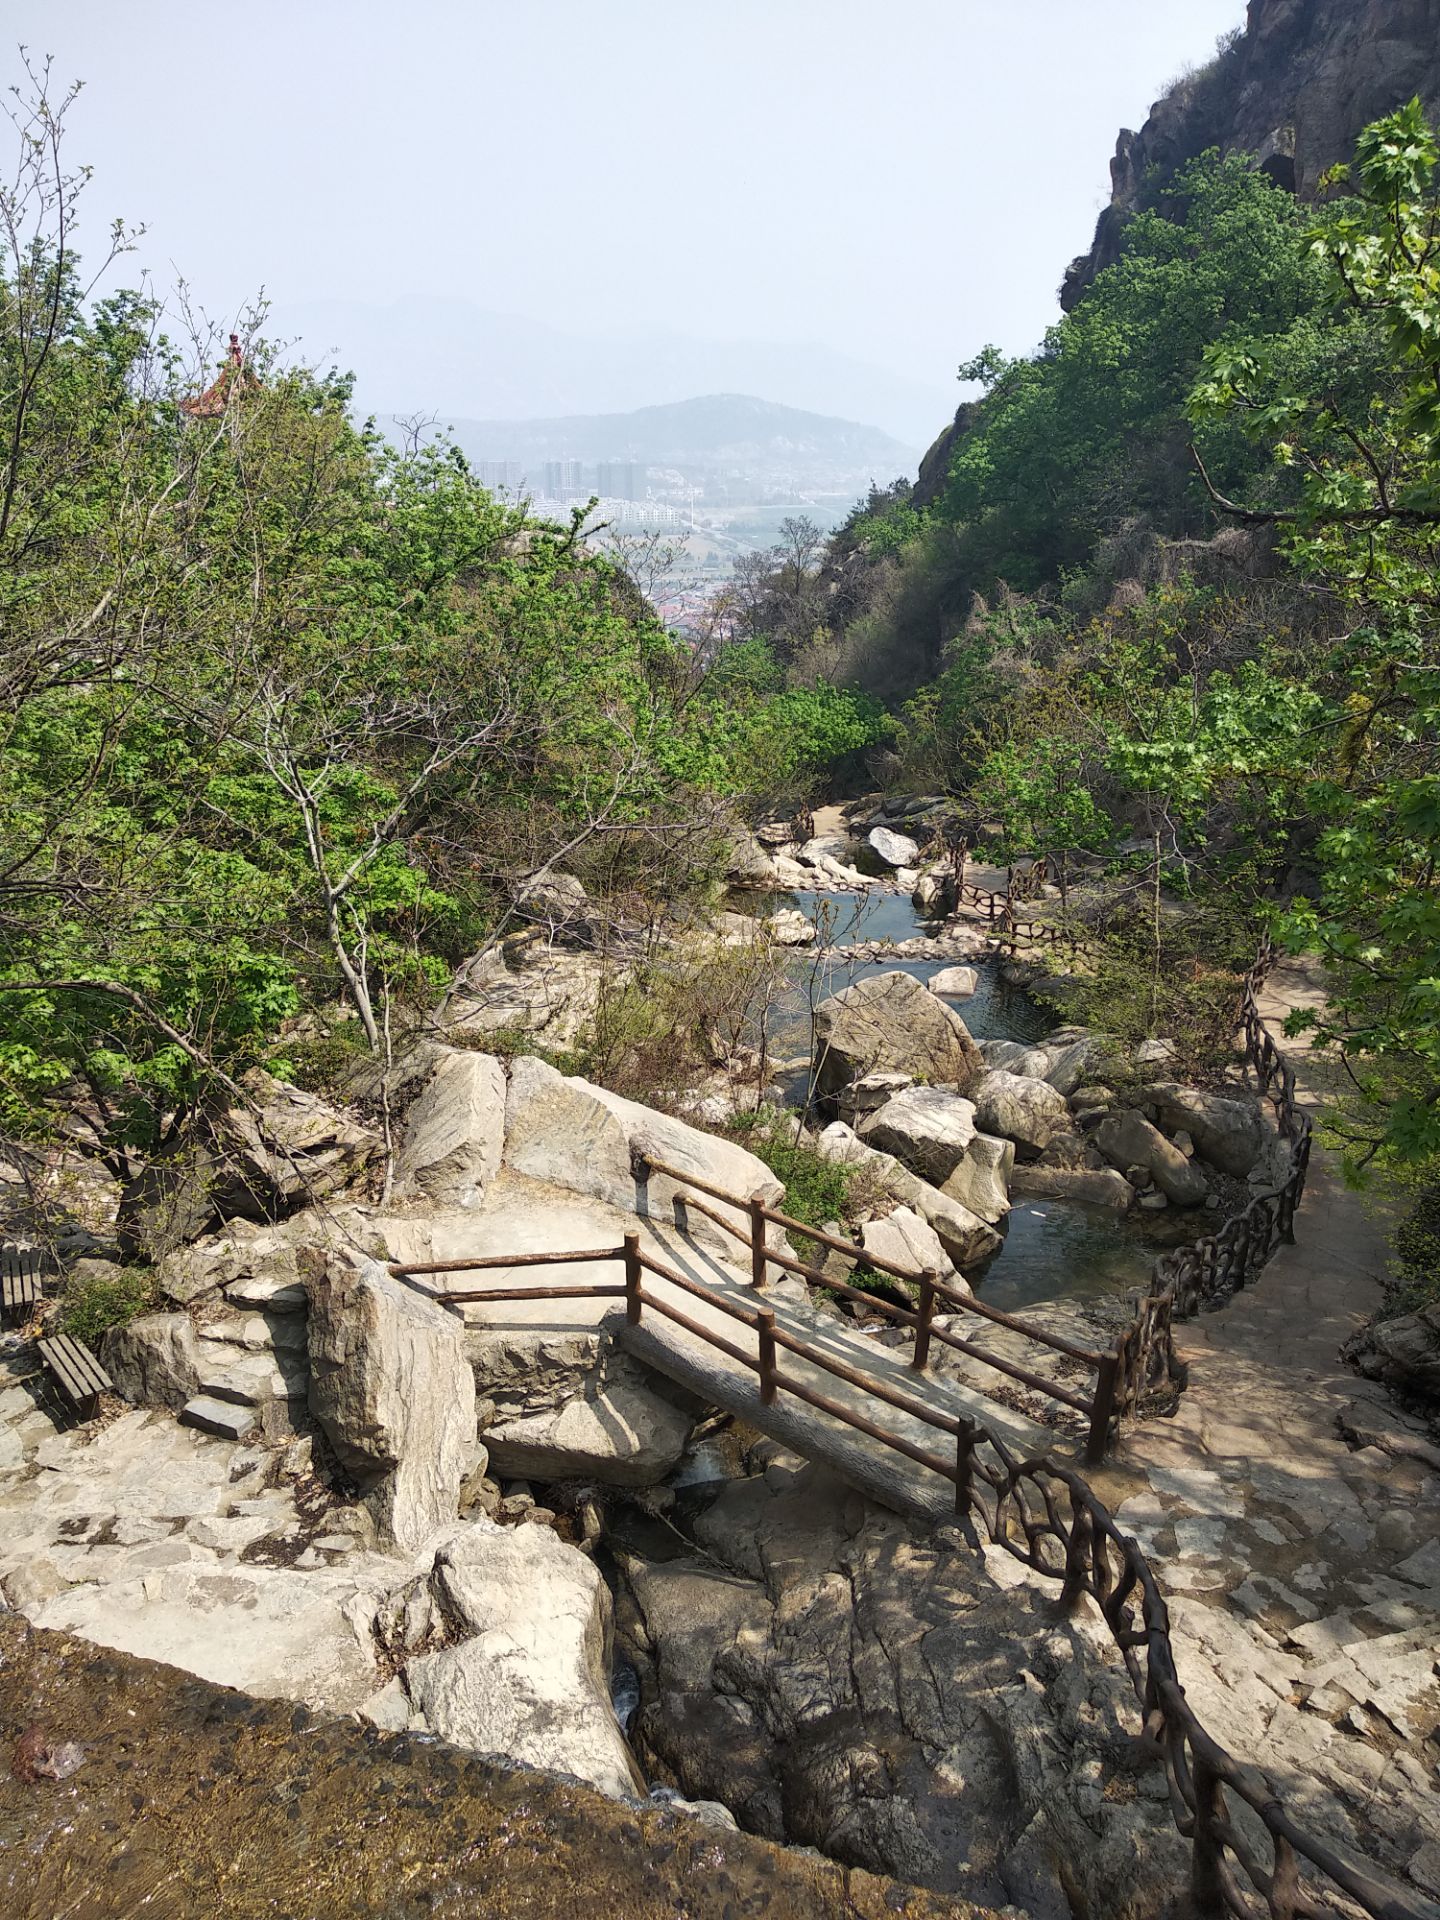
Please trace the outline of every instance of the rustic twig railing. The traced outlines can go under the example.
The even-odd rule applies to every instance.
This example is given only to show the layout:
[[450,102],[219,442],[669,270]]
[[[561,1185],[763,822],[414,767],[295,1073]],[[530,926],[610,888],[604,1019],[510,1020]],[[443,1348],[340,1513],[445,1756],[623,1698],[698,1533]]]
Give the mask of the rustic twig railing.
[[1154,1267],[1149,1295],[1141,1301],[1136,1319],[1120,1340],[1116,1416],[1122,1417],[1163,1381],[1181,1375],[1173,1347],[1173,1322],[1223,1307],[1236,1292],[1256,1279],[1279,1245],[1294,1242],[1294,1217],[1304,1190],[1312,1146],[1312,1122],[1296,1105],[1294,1073],[1270,1035],[1259,1012],[1258,996],[1275,958],[1268,938],[1244,981],[1237,1021],[1248,1066],[1255,1075],[1261,1095],[1271,1102],[1281,1138],[1288,1143],[1289,1163],[1285,1179],[1275,1191],[1263,1192],[1213,1234],[1162,1255]]
[[[638,1326],[648,1308],[757,1375],[762,1406],[785,1393],[911,1459],[953,1485],[956,1517],[972,1547],[983,1536],[1060,1588],[1059,1605],[1073,1610],[1087,1595],[1099,1609],[1127,1670],[1139,1710],[1138,1740],[1164,1765],[1173,1820],[1191,1844],[1190,1905],[1197,1919],[1344,1920],[1355,1904],[1375,1920],[1428,1920],[1422,1902],[1370,1864],[1344,1854],[1296,1825],[1264,1772],[1236,1760],[1208,1733],[1190,1706],[1178,1677],[1165,1602],[1147,1559],[1079,1474],[1044,1457],[1018,1461],[989,1427],[897,1390],[780,1326],[773,1307],[746,1304],[690,1278],[643,1249],[638,1232],[629,1232],[621,1245],[597,1250],[519,1254],[390,1268],[398,1278],[586,1262],[620,1262],[624,1284],[423,1290],[441,1302],[594,1297],[624,1299],[627,1323]],[[943,1452],[918,1444],[823,1391],[782,1363],[792,1354],[922,1423],[949,1443]],[[753,1351],[646,1285],[647,1275],[697,1300],[755,1338]]]

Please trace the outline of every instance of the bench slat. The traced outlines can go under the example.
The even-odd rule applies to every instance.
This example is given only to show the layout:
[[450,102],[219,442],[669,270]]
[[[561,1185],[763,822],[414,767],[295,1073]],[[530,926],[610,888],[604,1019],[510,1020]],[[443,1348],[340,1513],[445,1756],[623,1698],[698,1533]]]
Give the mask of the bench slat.
[[88,1399],[112,1388],[112,1382],[93,1354],[67,1335],[56,1335],[38,1342],[39,1352],[71,1399]]
[[112,1383],[95,1356],[89,1349],[65,1336],[57,1336],[66,1342],[66,1357],[78,1376],[98,1390],[108,1389]]

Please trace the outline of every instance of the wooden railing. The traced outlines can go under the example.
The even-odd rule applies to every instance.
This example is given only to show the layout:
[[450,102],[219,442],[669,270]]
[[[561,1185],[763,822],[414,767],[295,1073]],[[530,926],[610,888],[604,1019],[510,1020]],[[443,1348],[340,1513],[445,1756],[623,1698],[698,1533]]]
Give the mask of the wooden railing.
[[[637,1154],[633,1168],[643,1180],[656,1173],[687,1190],[674,1198],[674,1208],[697,1211],[746,1248],[754,1288],[764,1288],[770,1266],[801,1277],[811,1288],[854,1301],[910,1330],[914,1341],[912,1367],[921,1374],[928,1370],[931,1344],[935,1341],[1073,1410],[1087,1421],[1087,1459],[1096,1463],[1104,1457],[1114,1426],[1114,1391],[1120,1363],[1117,1352],[1097,1352],[1071,1342],[1045,1328],[1002,1311],[947,1285],[937,1270],[906,1267],[770,1207],[759,1193],[743,1199],[651,1155]],[[1005,1328],[1038,1345],[1067,1357],[1095,1373],[1093,1391],[1084,1395],[974,1343],[934,1320],[937,1309],[944,1315],[968,1314]],[[793,1240],[799,1237],[881,1275],[897,1279],[916,1290],[916,1304],[910,1309],[838,1278],[769,1242],[768,1229],[774,1225]],[[703,1195],[744,1216],[746,1227],[696,1195]]]
[[[646,1251],[634,1231],[618,1246],[588,1251],[544,1252],[391,1267],[392,1274],[412,1284],[419,1276],[587,1262],[620,1262],[621,1284],[420,1290],[444,1303],[596,1297],[624,1299],[627,1323],[638,1326],[647,1310],[663,1317],[757,1376],[762,1406],[785,1393],[936,1473],[953,1486],[956,1520],[970,1549],[986,1539],[1058,1587],[1061,1609],[1074,1609],[1087,1597],[1096,1605],[1124,1664],[1138,1707],[1137,1740],[1164,1765],[1173,1822],[1191,1844],[1190,1908],[1196,1919],[1346,1920],[1356,1905],[1374,1920],[1431,1920],[1422,1901],[1369,1863],[1346,1855],[1296,1824],[1266,1774],[1237,1760],[1210,1735],[1190,1706],[1178,1676],[1166,1604],[1146,1557],[1079,1474],[1043,1456],[1019,1461],[989,1427],[899,1391],[778,1325],[773,1307],[746,1304],[688,1277]],[[918,1444],[823,1391],[783,1364],[793,1354],[929,1427],[949,1442],[943,1452]],[[754,1347],[727,1336],[646,1285],[647,1275],[663,1281],[753,1336]],[[768,1247],[764,1262],[784,1265]]]

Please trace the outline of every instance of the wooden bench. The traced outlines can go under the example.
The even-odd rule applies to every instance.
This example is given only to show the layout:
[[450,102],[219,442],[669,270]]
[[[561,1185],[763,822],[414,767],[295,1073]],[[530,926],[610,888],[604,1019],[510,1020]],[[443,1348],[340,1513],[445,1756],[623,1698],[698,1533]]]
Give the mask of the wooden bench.
[[25,1317],[38,1305],[41,1298],[41,1255],[39,1249],[10,1242],[0,1243],[0,1318]]
[[62,1394],[82,1417],[88,1417],[95,1412],[99,1396],[102,1392],[113,1391],[113,1383],[92,1352],[68,1335],[56,1334],[38,1341],[37,1346],[42,1360],[54,1378]]

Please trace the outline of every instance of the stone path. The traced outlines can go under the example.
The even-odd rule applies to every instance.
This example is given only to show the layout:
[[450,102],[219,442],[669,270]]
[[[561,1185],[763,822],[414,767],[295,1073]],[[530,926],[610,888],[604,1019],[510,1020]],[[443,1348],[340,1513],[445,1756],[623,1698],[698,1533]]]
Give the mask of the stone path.
[[[1296,1245],[1281,1248],[1254,1285],[1222,1310],[1183,1324],[1177,1342],[1191,1374],[1174,1416],[1135,1428],[1095,1482],[1123,1525],[1151,1555],[1169,1600],[1181,1679],[1207,1727],[1236,1752],[1265,1766],[1298,1813],[1403,1871],[1430,1894],[1440,1894],[1440,1816],[1435,1739],[1440,1720],[1440,1475],[1373,1445],[1355,1451],[1341,1435],[1342,1414],[1379,1434],[1419,1431],[1378,1384],[1365,1381],[1340,1361],[1339,1347],[1379,1304],[1386,1257],[1384,1214],[1342,1184],[1334,1157],[1317,1148],[1296,1225]],[[1327,1062],[1279,1032],[1285,1011],[1324,992],[1311,972],[1287,963],[1273,973],[1261,1012],[1294,1063],[1303,1097],[1313,1101],[1327,1084]]]

